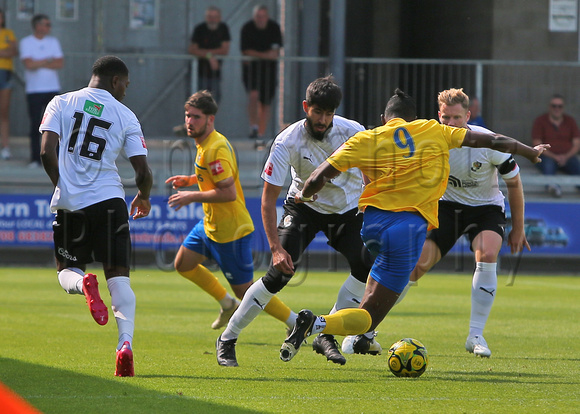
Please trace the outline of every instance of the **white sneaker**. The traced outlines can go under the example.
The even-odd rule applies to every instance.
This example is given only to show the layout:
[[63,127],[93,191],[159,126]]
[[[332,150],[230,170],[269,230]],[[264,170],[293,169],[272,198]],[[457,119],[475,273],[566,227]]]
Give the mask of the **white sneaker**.
[[27,167],[29,169],[35,169],[40,168],[40,163],[36,161],[32,161],[34,162],[29,163]]
[[226,309],[221,308],[217,319],[211,325],[212,329],[219,329],[227,325],[230,319],[233,314],[237,309],[241,303],[236,298],[232,298],[232,305],[230,308]]
[[[382,352],[382,348],[380,344],[376,341],[374,337],[370,339],[363,335],[351,335],[344,338],[341,347],[342,353],[347,354],[363,354],[380,355]],[[376,332],[374,332],[374,336],[376,336]]]
[[465,347],[468,352],[473,353],[477,356],[488,358],[491,356],[491,351],[488,346],[483,336],[472,336],[468,337],[466,342]]
[[343,354],[354,354],[353,345],[355,338],[356,340],[356,335],[349,335],[344,338],[342,342],[341,349]]
[[9,160],[12,156],[11,152],[9,147],[3,147],[1,151],[0,152],[0,158],[3,160]]

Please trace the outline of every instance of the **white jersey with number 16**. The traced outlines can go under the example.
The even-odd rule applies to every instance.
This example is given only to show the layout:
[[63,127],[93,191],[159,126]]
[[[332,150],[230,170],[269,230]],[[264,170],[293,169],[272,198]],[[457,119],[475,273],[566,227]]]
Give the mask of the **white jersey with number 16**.
[[148,154],[141,127],[134,113],[104,89],[86,87],[80,90],[56,96],[47,106],[39,131],[51,131],[59,135],[59,180],[51,201],[51,208],[54,213],[58,209],[76,210],[112,198],[124,198],[124,191],[115,161],[122,149],[130,157]]

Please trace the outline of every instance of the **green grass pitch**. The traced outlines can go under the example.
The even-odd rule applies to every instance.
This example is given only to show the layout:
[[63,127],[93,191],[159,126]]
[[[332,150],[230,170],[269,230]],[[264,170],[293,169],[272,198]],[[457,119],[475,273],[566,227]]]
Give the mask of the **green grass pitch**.
[[[490,359],[478,359],[464,350],[469,321],[471,276],[467,274],[433,274],[425,276],[401,304],[395,307],[379,327],[377,339],[385,350],[381,356],[349,355],[345,366],[334,365],[312,351],[307,344],[289,364],[279,360],[279,348],[285,337],[285,326],[264,313],[243,332],[236,349],[240,368],[224,368],[216,365],[214,344],[219,332],[209,328],[218,313],[218,304],[192,284],[176,274],[152,269],[136,269],[130,278],[137,297],[137,315],[134,345],[136,378],[118,378],[113,376],[117,332],[112,313],[108,325],[101,327],[92,320],[83,296],[69,296],[59,287],[54,269],[24,268],[4,268],[0,270],[0,380],[44,413],[293,413],[300,412],[359,413],[411,412],[456,413],[577,413],[580,406],[580,346],[578,325],[580,285],[579,277],[518,275],[514,287],[505,287],[506,275],[499,276],[497,297],[484,334],[493,353]],[[309,272],[303,284],[285,288],[279,297],[296,311],[307,307],[318,313],[329,311],[346,272]],[[424,343],[431,359],[426,373],[418,379],[393,377],[386,364],[386,348],[403,337],[414,337]],[[101,271],[97,270],[102,297],[109,306],[110,298]]]

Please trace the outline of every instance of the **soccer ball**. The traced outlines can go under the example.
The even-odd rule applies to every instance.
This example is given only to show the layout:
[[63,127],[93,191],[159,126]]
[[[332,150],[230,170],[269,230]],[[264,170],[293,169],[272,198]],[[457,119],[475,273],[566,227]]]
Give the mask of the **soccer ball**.
[[424,345],[416,339],[408,338],[404,338],[392,345],[389,350],[387,355],[389,368],[394,375],[398,377],[419,377],[424,373],[428,364],[428,356],[427,351]]

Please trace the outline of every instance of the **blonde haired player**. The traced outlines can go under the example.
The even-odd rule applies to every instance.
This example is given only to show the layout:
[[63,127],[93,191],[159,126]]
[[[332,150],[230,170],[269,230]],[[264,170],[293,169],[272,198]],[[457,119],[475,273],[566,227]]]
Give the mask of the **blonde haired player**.
[[[503,242],[504,228],[506,222],[504,197],[498,186],[498,173],[506,183],[511,214],[512,227],[507,240],[512,253],[520,252],[524,246],[530,250],[524,231],[524,194],[517,164],[512,155],[485,148],[465,148],[452,149],[449,154],[450,176],[446,190],[439,202],[439,228],[429,231],[420,256],[415,268],[411,274],[409,283],[399,298],[398,303],[402,300],[410,287],[446,255],[463,233],[468,235],[471,248],[475,255],[475,270],[473,274],[471,294],[471,312],[468,335],[465,346],[467,351],[481,357],[491,357],[491,351],[482,335],[496,295],[497,285],[497,258]],[[442,124],[492,134],[488,129],[478,126],[466,124],[470,120],[469,97],[460,89],[451,88],[438,93],[439,120]]]

